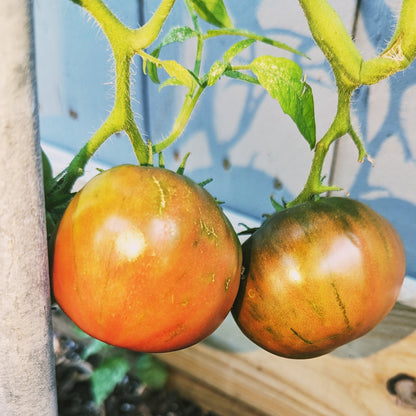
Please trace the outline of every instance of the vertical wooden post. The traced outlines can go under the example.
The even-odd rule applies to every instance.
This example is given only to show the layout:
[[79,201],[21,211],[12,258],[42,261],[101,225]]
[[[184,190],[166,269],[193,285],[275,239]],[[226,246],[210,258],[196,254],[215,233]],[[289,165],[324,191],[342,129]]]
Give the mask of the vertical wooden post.
[[0,415],[5,416],[18,416],[29,415],[52,416],[57,414],[55,379],[53,355],[44,207],[40,148],[39,141],[34,56],[32,10],[32,0],[0,0],[0,222]]

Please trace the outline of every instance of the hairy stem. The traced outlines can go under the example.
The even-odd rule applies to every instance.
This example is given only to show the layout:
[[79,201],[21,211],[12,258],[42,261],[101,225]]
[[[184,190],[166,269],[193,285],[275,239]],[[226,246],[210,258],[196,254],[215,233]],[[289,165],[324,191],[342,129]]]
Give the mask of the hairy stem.
[[306,16],[313,38],[324,54],[331,66],[336,78],[339,74],[343,74],[344,79],[352,86],[358,87],[362,58],[351,37],[338,14],[326,0],[298,0]]
[[176,119],[173,127],[171,132],[168,137],[161,142],[154,145],[153,150],[154,153],[158,153],[162,151],[172,144],[179,136],[185,128],[188,122],[194,108],[203,91],[204,91],[204,87],[198,85],[193,95],[188,94],[185,98],[183,105]]
[[396,28],[391,40],[385,50],[377,57],[364,62],[360,74],[362,84],[374,84],[387,77],[399,71],[406,69],[416,57],[416,0],[403,0],[402,6],[399,18],[397,23]]
[[338,89],[338,103],[337,112],[333,122],[327,132],[316,145],[310,173],[302,191],[294,200],[287,204],[288,207],[304,202],[321,193],[332,190],[340,190],[335,186],[324,186],[321,182],[323,163],[331,144],[339,138],[348,133],[358,149],[358,159],[361,163],[368,156],[361,140],[352,126],[350,119],[350,105],[352,92],[361,85],[373,84],[407,67],[416,56],[416,0],[403,0],[402,7],[396,30],[387,48],[376,58],[364,61],[339,16],[326,0],[298,0],[305,13],[313,38],[325,55],[333,71]]
[[[315,196],[330,191],[341,190],[336,186],[326,186],[322,184],[322,174],[323,164],[331,144],[336,140],[348,133],[353,131],[350,120],[350,103],[352,90],[338,90],[338,103],[336,115],[330,127],[326,133],[316,145],[313,159],[309,175],[305,185],[300,194],[292,201],[287,204],[287,208],[307,201],[311,199]],[[360,150],[362,146],[358,136],[354,135],[354,141],[357,139],[360,143]]]
[[150,20],[142,27],[138,29],[129,29],[112,13],[102,0],[71,0],[82,7],[92,15],[101,27],[109,42],[115,59],[115,101],[112,111],[106,120],[72,160],[67,169],[61,187],[62,191],[69,192],[77,179],[83,175],[85,165],[101,145],[114,133],[125,130],[131,141],[133,149],[140,164],[148,164],[148,147],[142,138],[134,119],[134,115],[131,107],[130,84],[130,70],[131,60],[136,52],[149,46],[158,36],[162,27],[176,0],[162,0],[158,8]]
[[138,29],[132,31],[132,35],[131,44],[134,50],[144,49],[151,45],[157,38],[169,14],[173,7],[175,0],[162,0],[158,8],[149,21],[145,25]]

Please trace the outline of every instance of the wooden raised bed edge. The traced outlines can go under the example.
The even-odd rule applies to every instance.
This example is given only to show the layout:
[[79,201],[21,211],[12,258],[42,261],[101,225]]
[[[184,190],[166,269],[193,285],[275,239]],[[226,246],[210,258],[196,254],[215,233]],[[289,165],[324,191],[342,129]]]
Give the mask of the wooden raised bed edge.
[[[183,395],[195,401],[203,407],[224,416],[334,416],[339,415],[416,416],[416,409],[404,406],[396,397],[387,391],[387,381],[401,372],[416,376],[416,310],[397,303],[393,310],[383,322],[367,335],[325,356],[308,360],[293,360],[277,357],[254,346],[251,351],[233,352],[225,351],[209,344],[219,344],[213,335],[214,339],[177,352],[157,354],[158,358],[168,364],[171,369],[170,384]],[[229,338],[235,335],[229,332]]]

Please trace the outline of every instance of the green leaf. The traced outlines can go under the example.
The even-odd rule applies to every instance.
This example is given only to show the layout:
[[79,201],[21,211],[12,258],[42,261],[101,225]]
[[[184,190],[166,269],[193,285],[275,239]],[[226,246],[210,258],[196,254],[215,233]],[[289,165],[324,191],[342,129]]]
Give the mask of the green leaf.
[[261,56],[253,61],[250,65],[251,70],[255,73],[260,83],[269,93],[273,98],[279,101],[283,111],[291,117],[296,124],[299,130],[313,150],[316,140],[316,132],[313,97],[311,88],[302,78],[302,70],[298,64],[288,59],[279,57],[267,56]]
[[[41,153],[42,159],[43,179],[44,185],[53,180],[53,174],[51,164],[46,154],[42,148]],[[45,188],[46,190],[46,185]]]
[[82,357],[85,361],[89,356],[96,354],[100,352],[104,349],[111,348],[115,348],[97,339],[93,338],[91,342],[87,345],[85,349],[83,350]]
[[189,152],[187,153],[186,153],[181,163],[176,172],[177,173],[181,175],[185,174],[184,173],[187,161],[191,153]]
[[208,74],[208,80],[207,85],[209,86],[213,86],[218,80],[221,76],[226,70],[229,66],[229,64],[219,61],[215,61],[211,67]]
[[270,195],[270,200],[272,205],[276,212],[279,212],[285,210],[285,207],[277,202],[272,195],[271,197]]
[[160,48],[169,44],[177,42],[183,42],[191,38],[199,36],[198,32],[187,26],[182,26],[178,27],[172,27],[162,40],[158,48]]
[[159,91],[163,88],[167,86],[182,86],[183,84],[175,78],[168,78],[167,80],[160,84]]
[[255,39],[245,39],[243,40],[238,42],[233,45],[225,52],[223,56],[223,60],[225,63],[229,63],[236,56],[244,50],[255,42]]
[[258,41],[262,42],[289,52],[305,57],[308,57],[303,53],[294,48],[293,48],[286,44],[264,36],[256,34],[257,33],[253,32],[236,28],[228,28],[224,29],[220,29],[208,30],[206,37],[211,37],[228,35],[237,36],[241,36]]
[[208,86],[214,85],[227,69],[230,69],[230,63],[233,58],[256,41],[253,39],[245,39],[245,40],[238,42],[230,47],[223,55],[223,60],[214,62],[214,63],[210,69],[208,76]]
[[[157,68],[158,68],[156,64],[155,63],[148,60],[147,60],[146,64],[147,72],[150,78],[154,83],[159,84],[160,84],[160,81],[158,75]],[[160,52],[160,48],[156,48],[151,54],[153,57],[158,58]]]
[[166,366],[158,360],[149,354],[144,354],[139,357],[133,370],[134,374],[145,384],[153,388],[157,389],[161,389],[165,384],[167,380],[168,376],[168,372]]
[[186,86],[190,89],[194,87],[196,82],[188,70],[181,65],[177,62],[173,60],[162,61],[162,66],[171,77],[176,79],[179,84]]
[[130,368],[128,360],[121,356],[112,356],[102,362],[100,366],[93,372],[91,379],[92,387],[92,391],[95,403],[99,405],[109,396],[116,386],[123,378]]
[[210,183],[213,182],[213,178],[209,178],[203,181],[198,183],[199,186],[204,187]]
[[231,78],[237,79],[250,83],[254,84],[259,85],[259,82],[257,78],[251,76],[241,72],[233,70],[228,70],[224,72],[224,76],[225,75]]
[[204,20],[218,27],[223,28],[230,28],[234,26],[229,16],[225,6],[223,0],[191,0],[192,5],[195,10],[200,17]]
[[[184,42],[189,39],[197,36],[200,34],[187,26],[182,26],[178,27],[172,27],[169,31],[164,37],[159,45],[155,48],[151,54],[153,57],[158,58],[160,54],[161,49],[165,46],[177,42]],[[155,83],[160,84],[157,71],[157,66],[154,62],[147,61],[147,71],[151,80]]]

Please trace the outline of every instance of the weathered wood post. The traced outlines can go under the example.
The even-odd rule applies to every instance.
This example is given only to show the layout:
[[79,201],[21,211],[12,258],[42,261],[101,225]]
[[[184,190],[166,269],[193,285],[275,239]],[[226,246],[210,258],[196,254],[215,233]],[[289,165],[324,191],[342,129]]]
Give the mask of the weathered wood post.
[[51,416],[57,414],[56,395],[52,342],[44,205],[38,125],[34,56],[32,13],[32,0],[1,0],[0,6],[0,221],[0,415],[5,416]]

